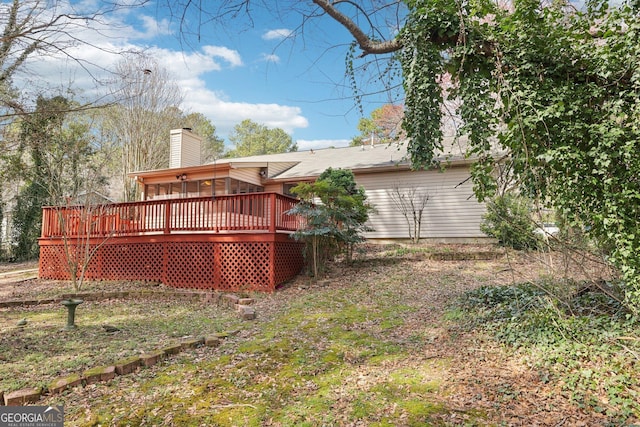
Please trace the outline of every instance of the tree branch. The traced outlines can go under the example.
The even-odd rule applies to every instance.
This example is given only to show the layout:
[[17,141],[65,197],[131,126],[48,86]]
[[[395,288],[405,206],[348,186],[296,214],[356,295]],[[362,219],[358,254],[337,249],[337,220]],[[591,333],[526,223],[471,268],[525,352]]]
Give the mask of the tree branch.
[[363,52],[362,56],[370,54],[382,54],[394,52],[400,50],[402,46],[401,40],[397,38],[391,40],[381,41],[375,41],[365,34],[360,27],[347,16],[338,10],[335,6],[338,2],[333,2],[326,0],[311,0],[322,9],[330,16],[348,30],[355,39]]

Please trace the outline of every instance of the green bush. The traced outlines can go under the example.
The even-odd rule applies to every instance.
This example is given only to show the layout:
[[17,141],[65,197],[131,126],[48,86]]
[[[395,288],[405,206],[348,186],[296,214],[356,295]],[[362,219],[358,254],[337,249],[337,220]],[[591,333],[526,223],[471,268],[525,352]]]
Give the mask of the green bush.
[[487,203],[487,212],[483,217],[483,221],[480,227],[483,232],[489,236],[497,239],[500,245],[513,248],[517,250],[536,249],[539,247],[539,242],[534,233],[534,224],[530,217],[530,202],[525,198],[510,194],[496,197]]
[[362,233],[371,229],[366,224],[370,214],[375,209],[367,201],[367,197],[363,188],[357,186],[353,172],[349,170],[327,168],[314,183],[300,183],[290,191],[302,199],[288,214],[301,216],[305,218],[305,226],[294,233],[293,237],[306,243],[305,255],[310,262],[314,277],[318,278],[326,261],[336,255],[340,250],[344,250],[348,261],[351,262],[354,245],[365,240]]

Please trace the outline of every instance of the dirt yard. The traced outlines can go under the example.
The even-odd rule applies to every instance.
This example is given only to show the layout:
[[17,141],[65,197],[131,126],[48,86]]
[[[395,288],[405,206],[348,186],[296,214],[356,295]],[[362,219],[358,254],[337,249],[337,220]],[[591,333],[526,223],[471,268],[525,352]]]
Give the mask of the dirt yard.
[[[51,332],[60,325],[60,308],[54,305],[1,309],[0,342],[4,363],[14,363],[26,382],[42,384],[41,376],[67,374],[115,358],[147,351],[146,343],[152,346],[178,336],[236,329],[240,330],[217,350],[199,349],[132,375],[117,377],[111,382],[76,388],[63,394],[47,397],[39,404],[64,404],[68,425],[292,425],[504,425],[579,426],[608,425],[607,415],[576,406],[560,384],[547,380],[517,353],[488,337],[460,329],[446,317],[450,303],[466,291],[484,285],[505,285],[543,278],[597,279],[607,273],[596,260],[561,255],[512,253],[499,248],[464,246],[369,246],[352,265],[332,264],[326,278],[315,282],[302,274],[271,295],[255,295],[258,320],[244,323],[227,310],[207,308],[202,302],[186,303],[164,299],[94,302],[78,310],[88,313],[79,327],[95,340],[104,340],[100,357],[82,354],[88,360],[75,361],[76,353],[52,341],[64,366],[46,374],[28,366],[50,356],[35,350],[17,350],[16,344],[24,345],[33,329],[15,329],[15,322],[20,318],[34,319],[28,324]],[[0,284],[0,301],[36,298],[69,290],[64,283],[31,280]],[[155,284],[89,283],[85,291],[103,292],[114,287],[121,289],[143,286],[151,291],[164,288]],[[124,330],[120,337],[96,333],[106,321]],[[151,328],[143,320],[165,317],[165,325]],[[174,307],[182,304],[188,311],[186,325]],[[466,254],[449,261],[449,254]],[[140,309],[124,308],[132,303]],[[112,344],[125,336],[121,344]]]

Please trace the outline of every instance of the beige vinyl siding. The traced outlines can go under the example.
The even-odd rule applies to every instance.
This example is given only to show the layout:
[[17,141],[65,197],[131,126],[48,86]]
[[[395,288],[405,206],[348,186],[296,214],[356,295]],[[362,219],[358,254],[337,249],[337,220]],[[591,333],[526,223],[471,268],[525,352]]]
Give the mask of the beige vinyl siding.
[[264,187],[264,191],[267,192],[276,192],[282,194],[282,185],[284,185],[280,182],[276,182],[278,183],[274,183],[266,184]]
[[181,161],[181,133],[170,133],[170,151],[169,168],[175,168],[180,167]]
[[201,164],[200,149],[201,151],[201,139],[196,135],[184,129],[175,129],[170,131],[170,168],[197,166]]
[[377,212],[371,216],[369,224],[376,230],[365,234],[366,238],[409,238],[407,221],[389,196],[395,185],[402,189],[410,189],[414,186],[429,194],[429,199],[423,214],[421,233],[421,238],[432,239],[462,239],[487,237],[479,230],[481,218],[485,210],[484,205],[477,202],[473,194],[471,181],[469,179],[469,171],[467,167],[448,168],[445,172],[433,171],[404,171],[356,175],[357,182],[365,188],[369,200],[375,207]]
[[229,172],[229,177],[236,179],[240,181],[247,182],[255,185],[262,186],[261,179],[259,175],[260,168],[240,168],[236,169],[231,169]]
[[268,176],[270,177],[274,177],[291,168],[300,162],[274,162],[272,163],[268,163]]

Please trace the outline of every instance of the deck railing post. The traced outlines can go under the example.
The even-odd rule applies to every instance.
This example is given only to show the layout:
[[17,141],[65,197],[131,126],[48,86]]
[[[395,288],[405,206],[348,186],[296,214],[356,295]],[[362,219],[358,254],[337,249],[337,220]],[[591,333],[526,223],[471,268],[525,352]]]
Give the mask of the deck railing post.
[[271,204],[270,211],[271,214],[269,230],[270,233],[275,233],[276,231],[276,219],[277,215],[276,210],[276,193],[271,193],[270,196],[270,200]]
[[41,237],[47,237],[48,232],[50,228],[49,222],[50,220],[50,209],[48,208],[43,208],[43,216],[41,228]]
[[164,234],[170,234],[171,232],[171,204],[170,200],[166,200],[165,203],[165,219]]

